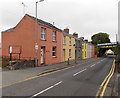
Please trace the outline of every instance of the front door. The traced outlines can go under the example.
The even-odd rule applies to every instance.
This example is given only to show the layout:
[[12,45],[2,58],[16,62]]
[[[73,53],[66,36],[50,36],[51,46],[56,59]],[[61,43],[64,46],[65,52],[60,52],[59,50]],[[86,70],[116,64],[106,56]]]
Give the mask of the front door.
[[41,48],[41,64],[45,63],[44,62],[44,48]]
[[63,49],[63,61],[65,61],[65,49]]

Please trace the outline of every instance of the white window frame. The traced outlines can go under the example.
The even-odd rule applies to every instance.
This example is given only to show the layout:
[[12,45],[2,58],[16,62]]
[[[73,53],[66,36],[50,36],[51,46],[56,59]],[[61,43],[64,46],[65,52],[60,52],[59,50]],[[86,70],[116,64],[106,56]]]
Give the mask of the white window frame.
[[57,35],[56,31],[53,31],[52,34],[52,41],[56,41],[56,33]]
[[[56,53],[57,47],[55,46],[53,46],[52,49],[52,57],[56,57]],[[53,49],[54,47],[55,49],[54,51]],[[53,54],[54,52],[55,54],[54,56]]]
[[41,31],[41,40],[46,40],[46,28],[43,28],[42,26]]

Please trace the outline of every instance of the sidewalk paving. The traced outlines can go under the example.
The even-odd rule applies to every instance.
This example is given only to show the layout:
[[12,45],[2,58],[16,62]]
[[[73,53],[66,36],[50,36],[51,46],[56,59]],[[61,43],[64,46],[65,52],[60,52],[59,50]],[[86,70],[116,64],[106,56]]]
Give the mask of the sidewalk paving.
[[105,92],[105,96],[110,96],[114,98],[115,97],[116,98],[120,98],[120,73],[114,73],[114,74],[110,80],[110,81],[107,86],[107,88]]
[[120,98],[120,73],[115,73],[114,76],[114,84],[112,92],[112,96],[118,96],[116,97]]
[[[28,78],[39,75],[41,72],[44,72],[56,69],[57,67],[57,69],[60,68],[60,69],[69,66],[67,67],[74,65],[75,65],[75,61],[70,61],[70,65],[66,64],[68,63],[66,62],[55,64],[50,65],[46,66],[37,67],[33,68],[29,68],[16,70],[4,70],[0,72],[2,75],[2,86],[17,82],[25,79]],[[78,63],[91,60],[94,58],[88,58],[90,59],[81,60],[77,60],[77,64]]]

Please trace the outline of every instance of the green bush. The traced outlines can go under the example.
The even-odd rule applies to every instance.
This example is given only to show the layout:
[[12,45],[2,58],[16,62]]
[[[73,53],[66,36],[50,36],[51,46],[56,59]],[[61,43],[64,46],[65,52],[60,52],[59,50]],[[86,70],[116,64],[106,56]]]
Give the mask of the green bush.
[[119,44],[116,50],[117,50],[116,53],[117,54],[115,58],[115,62],[116,60],[115,64],[116,62],[116,68],[118,69],[116,69],[120,74],[120,44]]

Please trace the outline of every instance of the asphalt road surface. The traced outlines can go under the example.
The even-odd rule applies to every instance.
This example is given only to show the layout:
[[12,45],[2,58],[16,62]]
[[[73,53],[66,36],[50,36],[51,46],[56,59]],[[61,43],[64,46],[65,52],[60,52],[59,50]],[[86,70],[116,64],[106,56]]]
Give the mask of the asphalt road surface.
[[87,62],[80,64],[76,64],[79,66],[70,67],[72,68],[67,68],[63,70],[57,72],[50,73],[43,76],[38,77],[31,80],[26,81],[19,83],[6,87],[2,88],[2,92],[3,96],[28,96],[32,98],[33,98],[36,96],[95,96],[101,84],[105,78],[108,74],[111,68],[114,57],[105,57],[103,58],[95,58],[94,61]]

